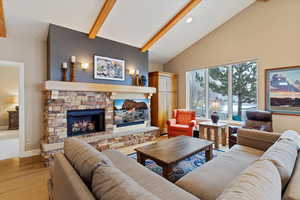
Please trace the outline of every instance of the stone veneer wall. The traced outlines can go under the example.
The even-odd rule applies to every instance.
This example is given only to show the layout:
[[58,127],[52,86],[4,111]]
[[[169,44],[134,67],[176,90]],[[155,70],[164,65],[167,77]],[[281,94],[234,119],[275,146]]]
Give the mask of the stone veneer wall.
[[[77,137],[87,141],[94,136],[105,136],[113,133],[113,101],[110,97],[109,93],[99,92],[82,92],[60,91],[45,91],[45,109],[44,113],[45,117],[45,135],[43,143],[46,144],[57,144],[62,143],[67,136],[67,111],[70,110],[97,109],[105,109],[105,115],[106,131],[78,136]],[[90,144],[100,151],[111,149],[117,149],[123,147],[139,144],[149,141],[152,141],[159,137],[160,133],[158,128],[156,129],[148,129],[138,131],[133,131],[132,134],[103,139],[92,140]],[[61,147],[54,150],[48,151],[42,151],[42,158],[47,166],[52,159],[54,154],[54,153],[63,151],[63,146],[57,145]]]
[[46,130],[45,139],[45,143],[50,144],[62,142],[67,138],[67,111],[70,110],[100,109],[105,109],[105,115],[106,131],[102,132],[87,134],[78,137],[88,137],[101,134],[102,135],[111,134],[113,130],[113,103],[111,99],[107,93],[99,92],[82,92],[60,91],[47,91],[46,93],[45,118],[45,124]]

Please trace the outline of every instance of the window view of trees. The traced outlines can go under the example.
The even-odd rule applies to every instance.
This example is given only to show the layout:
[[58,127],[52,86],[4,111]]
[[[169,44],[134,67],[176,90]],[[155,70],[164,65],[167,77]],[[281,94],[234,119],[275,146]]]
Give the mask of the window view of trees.
[[[196,70],[187,72],[188,86],[188,91],[189,108],[197,111],[197,117],[209,117],[212,112],[216,111],[222,120],[227,120],[231,115],[233,120],[241,121],[245,119],[245,112],[248,110],[252,110],[257,109],[257,65],[255,61],[251,61],[245,62],[223,66],[206,69]],[[206,89],[208,92],[208,97],[206,97]]]
[[245,63],[233,64],[232,67],[232,79],[233,111],[233,120],[241,121],[242,120],[246,118],[245,113],[248,110],[253,110],[257,109],[257,66],[256,62],[243,62]]
[[215,110],[219,115],[220,119],[224,120],[228,119],[228,68],[226,67],[214,67],[216,68],[212,68],[208,69],[209,83],[209,117]]
[[190,109],[196,110],[197,117],[198,116],[204,117],[206,116],[205,101],[205,71],[203,70],[196,70],[194,71],[188,72],[188,79],[190,87],[189,88],[189,101]]

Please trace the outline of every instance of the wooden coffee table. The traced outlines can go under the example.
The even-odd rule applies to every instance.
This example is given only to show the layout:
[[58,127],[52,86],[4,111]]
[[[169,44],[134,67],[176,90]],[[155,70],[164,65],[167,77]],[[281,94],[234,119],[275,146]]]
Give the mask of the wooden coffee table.
[[163,168],[163,177],[169,180],[170,175],[172,171],[173,166],[179,162],[189,157],[202,151],[205,151],[206,161],[212,160],[213,156],[213,142],[207,140],[201,139],[185,136],[180,136],[162,141],[152,144],[141,147],[135,149],[137,152],[137,161],[143,165],[145,165],[145,160],[150,159],[156,162],[156,164]]

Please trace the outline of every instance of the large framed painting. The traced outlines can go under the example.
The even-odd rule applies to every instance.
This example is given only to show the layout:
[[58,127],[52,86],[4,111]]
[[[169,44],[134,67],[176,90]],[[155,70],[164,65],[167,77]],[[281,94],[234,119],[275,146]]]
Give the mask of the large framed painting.
[[267,69],[266,72],[266,110],[270,111],[276,114],[291,115],[300,115],[300,66],[294,66],[292,67],[288,67],[272,69]]
[[119,81],[124,81],[125,79],[125,60],[116,59],[112,58],[95,55],[94,58],[94,79],[114,80]]

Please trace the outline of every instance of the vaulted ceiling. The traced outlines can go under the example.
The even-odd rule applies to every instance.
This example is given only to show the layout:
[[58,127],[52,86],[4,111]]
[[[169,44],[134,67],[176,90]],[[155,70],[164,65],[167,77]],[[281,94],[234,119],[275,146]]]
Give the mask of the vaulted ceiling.
[[[7,33],[8,37],[31,38],[46,40],[48,24],[52,23],[83,32],[88,34],[103,5],[106,0],[3,0],[6,19]],[[98,36],[135,46],[140,48],[186,5],[188,4],[189,0],[118,0],[115,4],[97,35]],[[194,8],[168,32],[152,46],[149,50],[150,61],[152,62],[164,64],[188,47],[211,32],[254,2],[256,0],[203,0]],[[190,17],[193,19],[191,23],[186,23],[186,19]]]

